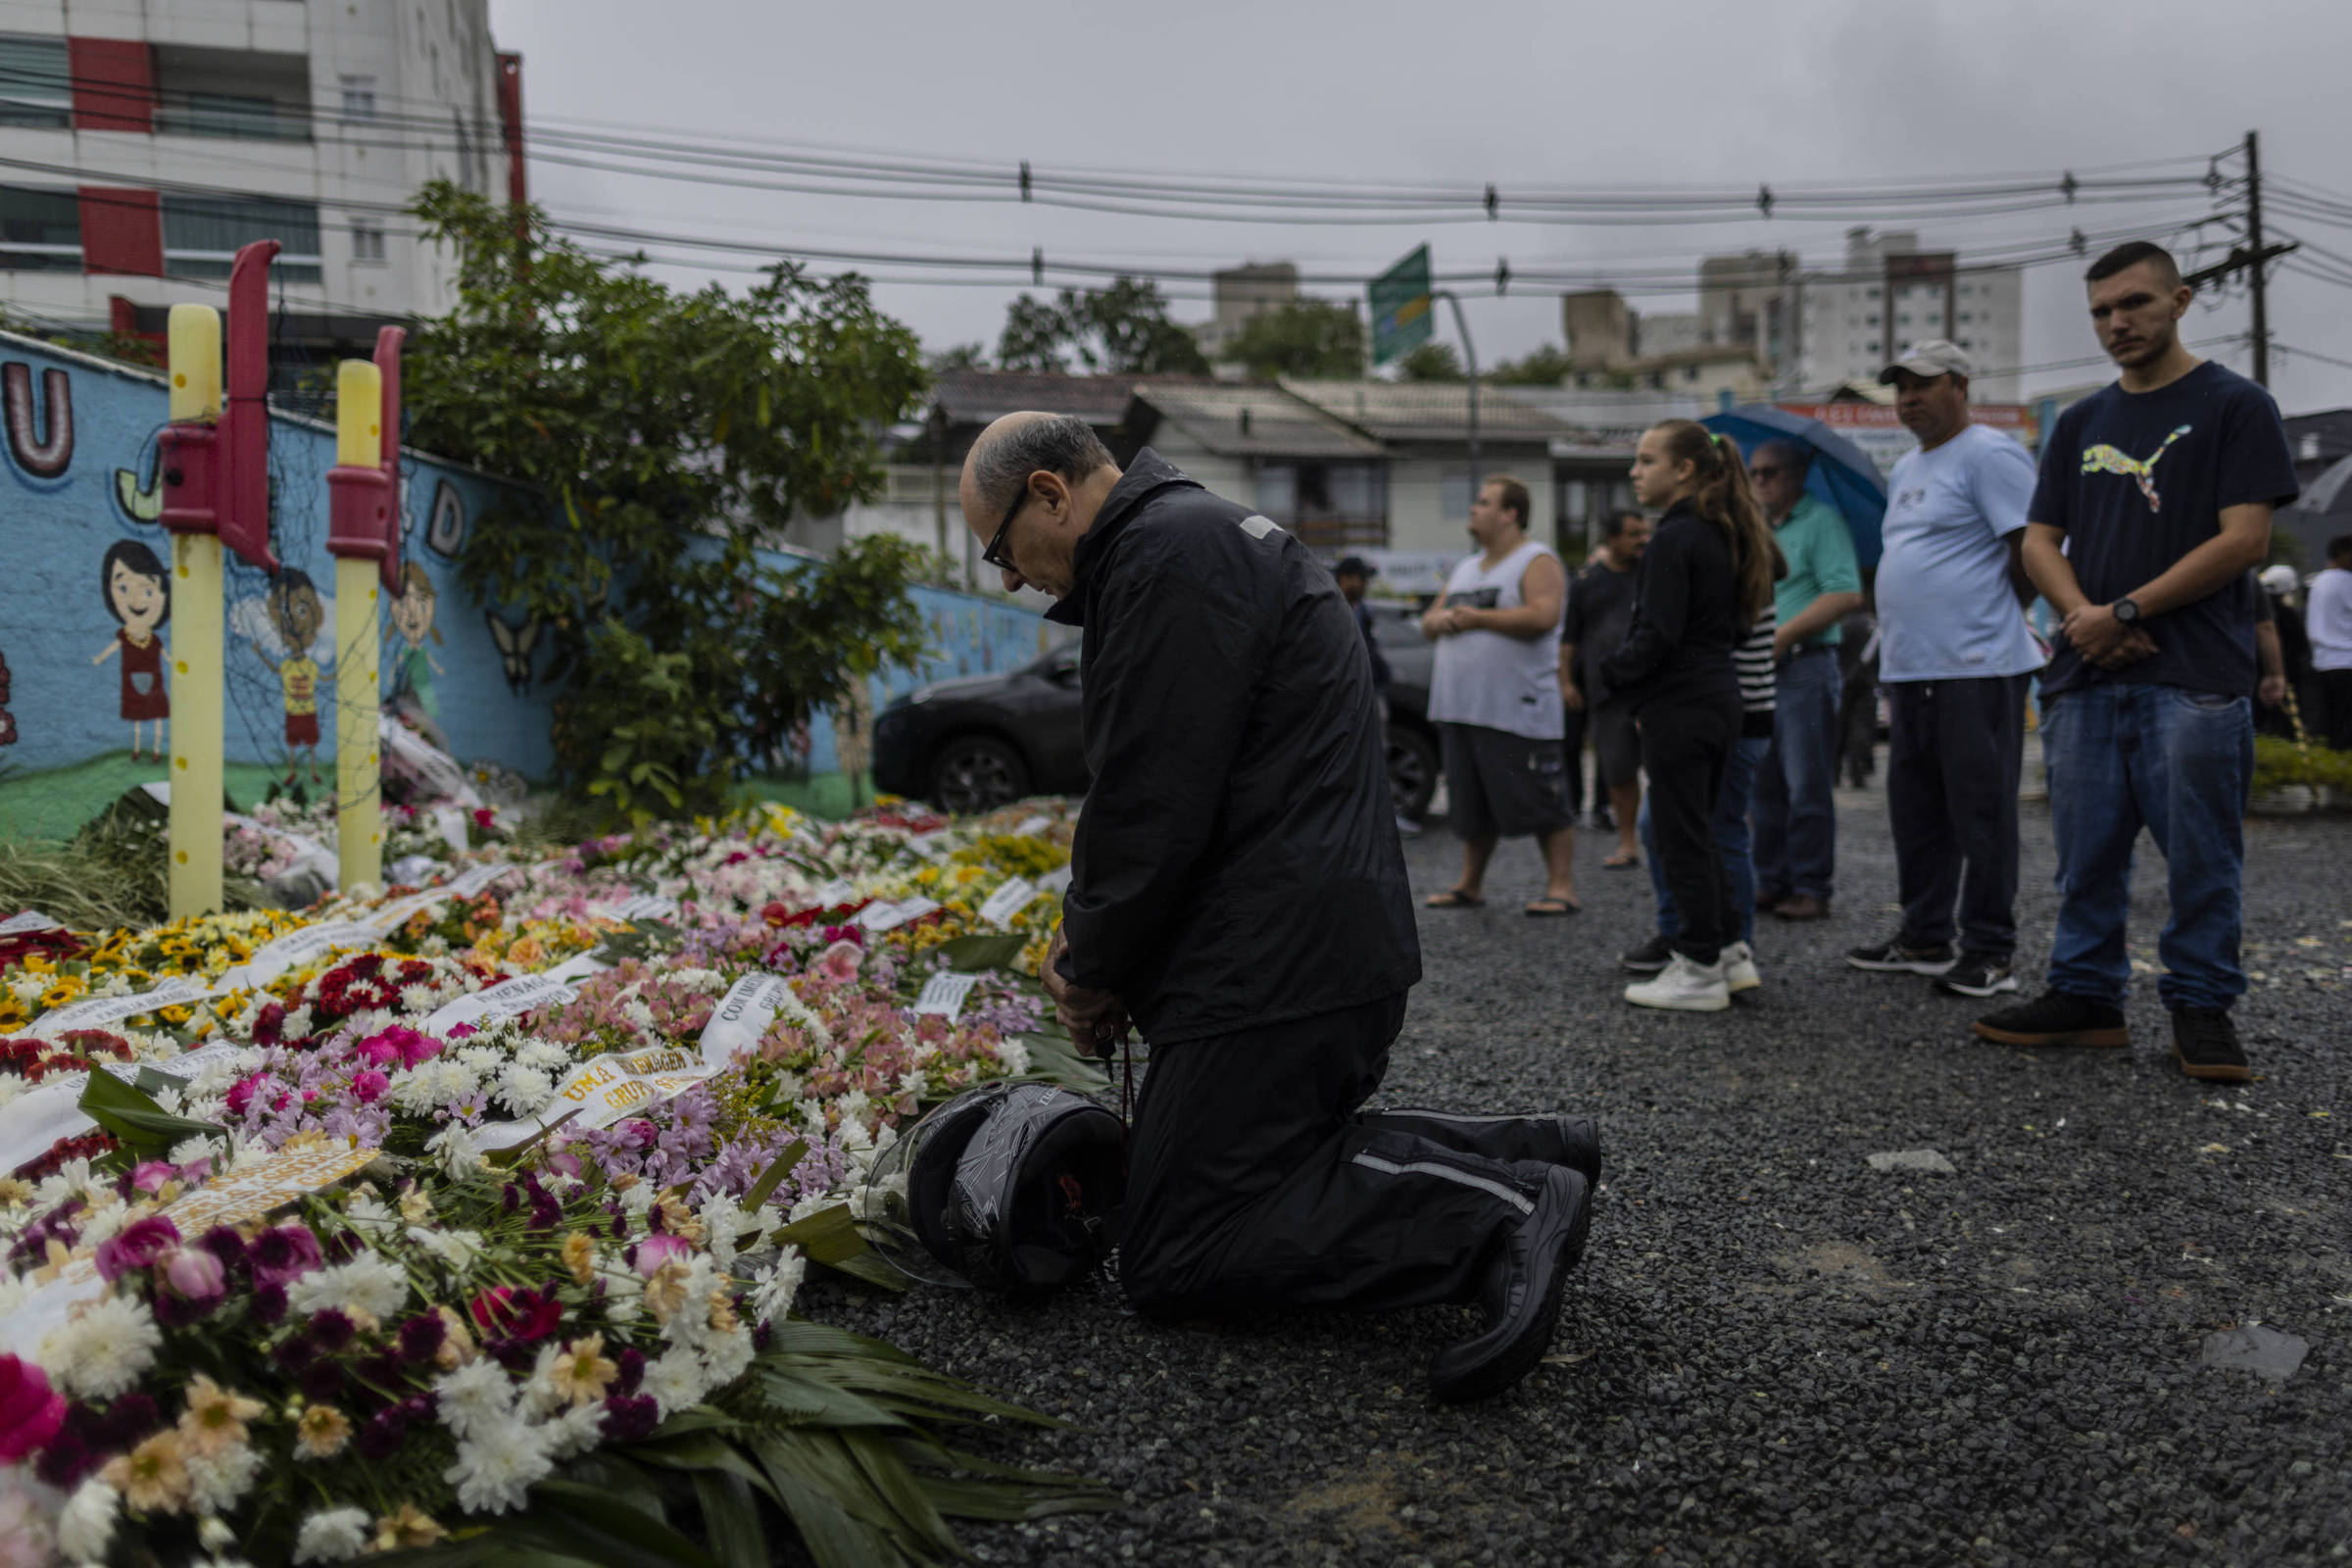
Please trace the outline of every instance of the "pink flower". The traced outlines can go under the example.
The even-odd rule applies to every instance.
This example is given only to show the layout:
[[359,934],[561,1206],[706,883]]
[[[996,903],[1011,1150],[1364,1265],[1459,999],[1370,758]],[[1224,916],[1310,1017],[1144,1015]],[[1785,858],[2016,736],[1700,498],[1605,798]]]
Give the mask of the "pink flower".
[[51,1389],[41,1368],[11,1353],[0,1353],[0,1464],[19,1464],[47,1444],[63,1425],[68,1406],[66,1399]]
[[131,1186],[136,1190],[151,1195],[161,1192],[165,1185],[178,1176],[178,1169],[165,1160],[149,1160],[138,1163],[130,1173]]
[[526,1288],[500,1286],[481,1295],[470,1303],[469,1312],[478,1328],[486,1335],[513,1339],[527,1344],[546,1338],[562,1324],[562,1306],[556,1298]]
[[257,1072],[239,1081],[228,1092],[225,1098],[225,1106],[229,1112],[241,1116],[246,1113],[257,1092],[270,1081],[268,1072]]
[[193,1304],[208,1307],[218,1302],[225,1293],[225,1269],[220,1258],[209,1251],[196,1248],[180,1248],[162,1259],[160,1273],[172,1291]]
[[667,1233],[655,1233],[645,1238],[636,1247],[635,1265],[641,1275],[649,1278],[670,1259],[675,1258],[683,1262],[691,1258],[692,1247],[683,1237]]
[[94,1259],[98,1271],[110,1283],[132,1271],[149,1267],[174,1248],[181,1239],[178,1229],[169,1218],[159,1214],[137,1220],[98,1247]]
[[442,1043],[407,1026],[394,1025],[359,1045],[356,1052],[375,1067],[387,1067],[396,1063],[412,1069],[441,1053]]
[[836,942],[824,952],[815,964],[816,971],[824,978],[834,983],[845,984],[855,980],[862,964],[863,951],[856,942],[845,939]]
[[320,1266],[323,1259],[317,1238],[307,1227],[299,1224],[285,1224],[261,1232],[251,1243],[248,1254],[256,1287],[281,1286]]
[[353,1075],[350,1085],[351,1094],[361,1104],[371,1104],[389,1091],[389,1079],[385,1073],[372,1069],[363,1069]]

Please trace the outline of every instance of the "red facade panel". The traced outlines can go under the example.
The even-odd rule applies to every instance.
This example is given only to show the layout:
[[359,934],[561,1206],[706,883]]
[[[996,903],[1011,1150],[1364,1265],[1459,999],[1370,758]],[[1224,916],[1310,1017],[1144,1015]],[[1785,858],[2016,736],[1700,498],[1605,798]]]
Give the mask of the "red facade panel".
[[150,190],[83,186],[78,192],[84,272],[160,276],[164,270],[159,194]]
[[145,42],[119,39],[68,37],[74,128],[81,130],[125,131],[152,134],[154,129],[155,88],[152,49]]

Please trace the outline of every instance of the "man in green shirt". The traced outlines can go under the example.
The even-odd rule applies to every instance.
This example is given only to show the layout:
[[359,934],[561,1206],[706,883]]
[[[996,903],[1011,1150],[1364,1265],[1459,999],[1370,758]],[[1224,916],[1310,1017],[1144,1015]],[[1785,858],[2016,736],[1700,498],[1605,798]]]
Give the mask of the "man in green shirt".
[[1838,650],[1840,617],[1862,605],[1861,582],[1850,531],[1838,510],[1804,490],[1812,454],[1798,443],[1769,439],[1755,448],[1748,459],[1751,480],[1788,566],[1776,589],[1776,700],[1773,746],[1759,767],[1752,807],[1756,906],[1789,921],[1827,918],[1833,897],[1836,838],[1834,789],[1841,679]]

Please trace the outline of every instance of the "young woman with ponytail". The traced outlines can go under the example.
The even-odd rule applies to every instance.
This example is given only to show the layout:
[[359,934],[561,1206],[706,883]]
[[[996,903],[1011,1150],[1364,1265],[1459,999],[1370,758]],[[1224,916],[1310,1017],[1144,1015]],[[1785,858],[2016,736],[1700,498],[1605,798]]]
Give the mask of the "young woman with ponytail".
[[[1714,1011],[1730,1005],[1725,949],[1736,946],[1732,887],[1710,826],[1730,751],[1741,731],[1742,704],[1732,653],[1772,602],[1779,556],[1737,446],[1690,419],[1669,419],[1642,436],[1631,475],[1639,503],[1665,510],[1640,568],[1633,620],[1624,643],[1602,664],[1609,687],[1630,697],[1639,726],[1658,860],[1677,906],[1681,925],[1668,965],[1653,978],[1627,987],[1629,1003],[1678,1010]],[[1745,951],[1736,951],[1736,961],[1753,962]]]

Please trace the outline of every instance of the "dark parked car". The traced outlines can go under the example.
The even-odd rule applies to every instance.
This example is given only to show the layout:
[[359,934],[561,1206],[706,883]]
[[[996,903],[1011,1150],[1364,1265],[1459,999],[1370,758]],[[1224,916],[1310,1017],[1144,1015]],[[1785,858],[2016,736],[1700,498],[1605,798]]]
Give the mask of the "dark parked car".
[[[972,677],[922,686],[891,703],[874,721],[872,770],[878,790],[925,800],[944,810],[983,811],[1031,794],[1083,794],[1089,785],[1080,738],[1080,675],[1074,644],[1006,674]],[[1388,756],[1397,812],[1417,819],[1426,808],[1438,776],[1438,752],[1425,716],[1431,655],[1411,609],[1376,605],[1376,635],[1393,670]]]

